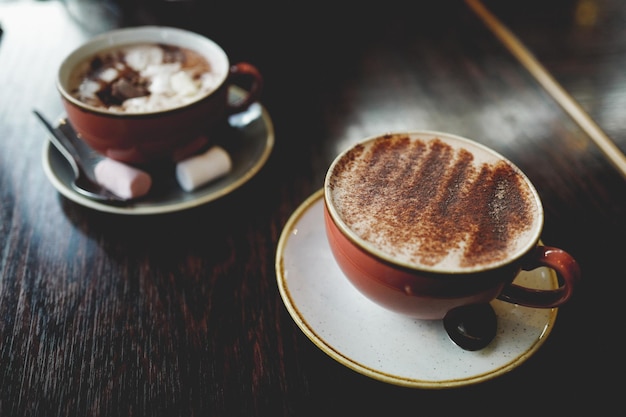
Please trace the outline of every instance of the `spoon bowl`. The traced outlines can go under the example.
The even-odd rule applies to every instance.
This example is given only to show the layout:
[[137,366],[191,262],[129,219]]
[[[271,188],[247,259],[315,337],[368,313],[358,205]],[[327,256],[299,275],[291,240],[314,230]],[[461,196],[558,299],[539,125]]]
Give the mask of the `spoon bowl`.
[[451,340],[463,349],[470,351],[474,351],[482,349],[489,345],[496,335],[497,331],[497,318],[492,306],[488,303],[483,303],[458,307],[448,312],[443,320],[443,324],[446,331]]

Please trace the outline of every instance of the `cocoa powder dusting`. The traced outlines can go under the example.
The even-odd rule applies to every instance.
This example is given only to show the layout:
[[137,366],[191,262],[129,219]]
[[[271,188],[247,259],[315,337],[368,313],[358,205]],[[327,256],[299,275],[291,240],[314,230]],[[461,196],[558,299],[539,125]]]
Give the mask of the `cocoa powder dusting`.
[[[452,253],[458,267],[467,268],[494,263],[506,259],[508,253],[515,250],[516,239],[534,223],[535,209],[531,195],[521,176],[505,161],[489,164],[476,162],[472,153],[462,148],[458,149],[438,139],[427,141],[412,139],[403,135],[389,135],[367,148],[360,146],[348,156],[344,164],[335,166],[334,181],[328,185],[335,189],[334,198],[345,223],[365,240],[393,256],[406,256],[412,261],[429,266],[436,265]],[[338,192],[348,188],[350,192]]]

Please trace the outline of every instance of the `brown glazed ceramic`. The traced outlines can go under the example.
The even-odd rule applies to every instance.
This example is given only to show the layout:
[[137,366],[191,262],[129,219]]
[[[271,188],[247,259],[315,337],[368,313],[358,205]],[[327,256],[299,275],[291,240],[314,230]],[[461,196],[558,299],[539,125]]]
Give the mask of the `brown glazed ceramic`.
[[[81,138],[98,153],[125,163],[140,165],[184,158],[186,152],[190,152],[210,141],[211,133],[227,116],[244,110],[259,98],[263,83],[263,78],[255,66],[244,62],[231,65],[227,56],[220,46],[204,36],[181,29],[155,26],[143,26],[116,30],[98,36],[90,40],[69,54],[62,63],[58,72],[57,84],[68,119]],[[220,77],[219,87],[191,103],[169,110],[141,113],[120,113],[90,106],[76,99],[70,94],[68,84],[73,69],[81,61],[99,51],[109,48],[139,42],[167,43],[194,50],[207,58]],[[250,87],[244,98],[235,104],[228,104],[228,87],[244,80]]]
[[[334,167],[344,159],[354,159],[354,154],[347,150],[335,159],[327,174],[324,187],[324,213],[326,233],[333,255],[344,274],[355,287],[368,298],[389,310],[420,319],[442,319],[448,311],[459,306],[489,302],[497,298],[511,303],[538,308],[555,308],[569,300],[580,277],[580,270],[574,258],[562,250],[542,245],[539,238],[543,222],[543,211],[534,187],[527,181],[536,200],[541,218],[531,239],[523,245],[523,249],[510,258],[487,267],[475,267],[465,270],[453,270],[442,267],[430,267],[399,260],[375,248],[352,231],[342,219],[333,203],[331,188],[335,186],[331,178]],[[554,269],[561,285],[555,290],[542,290],[522,287],[512,283],[521,270],[531,270],[543,266]],[[438,132],[410,132],[405,134],[413,139],[426,140],[436,137],[444,141],[468,141],[466,139]],[[472,141],[467,143],[472,146],[477,145]],[[498,157],[498,153],[488,150]]]

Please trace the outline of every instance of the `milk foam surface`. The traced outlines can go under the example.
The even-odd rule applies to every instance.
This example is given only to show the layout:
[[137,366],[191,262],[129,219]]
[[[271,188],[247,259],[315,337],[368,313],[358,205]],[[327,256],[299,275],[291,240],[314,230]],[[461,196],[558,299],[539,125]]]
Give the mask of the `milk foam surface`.
[[441,271],[463,271],[496,265],[509,259],[533,244],[541,222],[540,203],[516,168],[496,155],[464,143],[446,141],[433,137],[427,140],[410,138],[406,135],[389,135],[355,148],[334,166],[328,181],[334,206],[344,223],[368,245],[401,262]]
[[158,111],[177,107],[194,101],[217,88],[221,82],[222,74],[216,74],[206,59],[195,52],[184,48],[158,44],[137,44],[100,53],[81,64],[72,76],[73,94],[77,99],[90,105],[118,112],[137,113]]

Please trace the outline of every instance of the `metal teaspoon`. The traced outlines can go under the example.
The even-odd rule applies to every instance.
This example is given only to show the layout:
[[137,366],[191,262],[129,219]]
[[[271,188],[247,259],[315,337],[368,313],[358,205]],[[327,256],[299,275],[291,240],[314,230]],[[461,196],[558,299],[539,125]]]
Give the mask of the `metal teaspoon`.
[[74,180],[71,185],[74,190],[84,196],[94,200],[117,204],[122,204],[127,201],[117,196],[100,185],[96,181],[85,169],[82,163],[82,159],[79,152],[65,133],[58,128],[55,128],[38,110],[33,110],[34,113],[51,134],[50,141],[65,158],[70,165],[74,173]]
[[443,325],[451,340],[464,350],[474,351],[482,349],[489,345],[496,335],[497,331],[497,318],[492,306],[488,303],[484,303],[458,307],[448,312],[443,320]]

